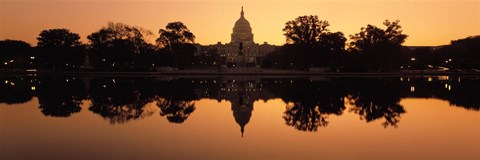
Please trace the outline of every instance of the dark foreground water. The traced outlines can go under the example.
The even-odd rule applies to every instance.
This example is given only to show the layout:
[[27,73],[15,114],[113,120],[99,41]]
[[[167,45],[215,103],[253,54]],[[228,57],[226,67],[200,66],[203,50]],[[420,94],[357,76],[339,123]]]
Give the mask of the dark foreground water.
[[79,77],[66,76],[26,77],[0,77],[0,159],[8,160],[21,159],[208,159],[435,159],[447,159],[478,160],[480,156],[480,77],[457,77],[447,76],[413,77],[252,77],[245,76],[217,77]]

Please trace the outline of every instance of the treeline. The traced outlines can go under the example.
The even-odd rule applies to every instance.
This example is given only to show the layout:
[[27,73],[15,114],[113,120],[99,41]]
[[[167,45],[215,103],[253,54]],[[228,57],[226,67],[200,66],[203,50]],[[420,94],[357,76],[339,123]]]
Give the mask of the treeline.
[[330,32],[328,21],[318,19],[318,16],[301,16],[285,24],[284,33],[287,39],[287,43],[279,49],[274,52],[267,55],[262,65],[264,68],[293,69],[307,70],[313,67],[326,67],[334,71],[339,71],[352,72],[359,71],[363,72],[370,71],[395,71],[413,69],[437,69],[441,68],[460,69],[480,69],[480,35],[452,41],[450,45],[442,46],[436,48],[428,47],[408,47],[402,46],[408,36],[404,34],[401,26],[398,20],[394,21],[385,20],[383,23],[384,29],[370,24],[360,29],[360,32],[349,36],[349,42],[342,32]]
[[[438,47],[421,47],[409,48],[402,45],[408,37],[403,31],[399,21],[384,21],[384,29],[370,24],[361,28],[360,32],[349,36],[349,41],[342,32],[330,32],[329,27],[329,22],[318,18],[318,16],[301,16],[286,23],[283,30],[287,43],[263,58],[260,65],[264,68],[273,69],[285,69],[308,70],[314,67],[324,67],[327,71],[360,72],[372,71],[376,72],[389,71],[427,69],[440,69],[444,68],[477,71],[480,67],[480,35],[452,41],[449,45]],[[209,67],[220,67],[221,57],[216,49],[195,56],[196,49],[194,34],[181,22],[171,22],[164,29],[160,29],[154,44],[150,43],[153,33],[143,28],[119,23],[110,23],[97,31],[87,36],[88,43],[81,43],[79,34],[66,29],[50,29],[42,31],[37,38],[38,42],[36,48],[23,41],[9,40],[0,41],[0,68],[5,69],[27,68],[42,69],[57,71],[62,70],[68,71],[83,70],[126,71],[152,71],[158,67],[168,67],[184,69],[198,64]]]
[[94,69],[98,70],[119,71],[149,71],[158,66],[163,66],[183,68],[190,65],[192,62],[195,49],[194,42],[195,37],[183,23],[179,22],[171,22],[165,28],[158,31],[160,35],[156,40],[155,44],[149,43],[149,39],[154,34],[150,31],[142,28],[119,23],[111,23],[97,31],[87,36],[89,43],[81,43],[79,34],[63,28],[43,30],[37,38],[38,42],[36,48],[25,42],[14,40],[6,40],[0,41],[1,68],[13,69],[18,68],[23,68],[46,69],[56,71],[69,71]]

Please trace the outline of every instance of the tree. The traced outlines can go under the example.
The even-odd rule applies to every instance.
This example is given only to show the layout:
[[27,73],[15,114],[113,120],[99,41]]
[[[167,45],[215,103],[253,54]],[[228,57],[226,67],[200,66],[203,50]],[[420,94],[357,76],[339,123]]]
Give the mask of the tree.
[[80,67],[83,63],[84,57],[84,49],[80,40],[80,36],[76,33],[71,32],[67,29],[62,28],[60,29],[50,29],[42,31],[37,38],[38,41],[37,46],[39,48],[39,52],[38,56],[41,63],[47,67],[54,69],[72,69]]
[[145,62],[137,62],[134,60],[141,60],[137,57],[142,54],[148,54],[152,53],[154,49],[152,45],[147,42],[147,37],[153,34],[152,32],[142,28],[138,27],[131,26],[121,23],[108,23],[107,27],[104,27],[98,31],[91,34],[87,37],[91,44],[92,61],[96,67],[107,68],[128,68],[138,66],[136,67],[142,66],[143,67],[151,65]]
[[54,47],[63,46],[68,47],[72,47],[81,46],[80,37],[77,33],[70,32],[68,29],[61,28],[63,29],[55,29],[43,30],[39,35],[37,38],[38,41],[37,46],[42,47],[46,47],[50,46]]
[[[102,28],[98,31],[93,33],[87,37],[93,45],[94,44],[104,44],[112,42],[116,40],[127,40],[136,45],[134,46],[136,47],[140,47],[146,43],[148,43],[146,41],[147,37],[153,34],[151,31],[144,29],[140,27],[130,26],[126,24],[120,23],[113,23],[111,22],[107,24],[107,26]],[[138,49],[140,48],[136,48],[134,49]]]
[[193,44],[194,44],[195,37],[193,33],[181,22],[172,22],[166,25],[166,29],[160,29],[159,31],[160,37],[156,41],[159,46],[169,51],[174,53],[176,58],[177,63],[180,68],[183,68],[192,64],[194,55],[196,48]]
[[320,39],[317,45],[319,54],[315,54],[312,59],[315,60],[312,64],[315,66],[328,66],[337,68],[340,67],[340,60],[345,52],[345,45],[346,39],[343,33],[341,32],[325,32],[320,35]]
[[268,53],[265,57],[261,66],[263,67],[261,68],[280,68],[282,65],[281,59],[282,61],[281,55],[279,51],[280,50],[275,50],[275,51]]
[[172,22],[167,24],[166,29],[160,29],[159,31],[160,37],[156,40],[159,45],[163,47],[170,47],[175,44],[193,44],[195,39],[195,37],[193,33],[181,22]]
[[283,30],[286,37],[287,44],[281,49],[283,53],[288,55],[282,56],[288,58],[284,61],[290,61],[290,56],[298,57],[299,60],[293,60],[296,62],[287,62],[287,68],[305,68],[313,66],[330,66],[334,64],[329,64],[335,54],[342,53],[344,52],[346,37],[340,32],[331,33],[327,27],[331,25],[326,20],[319,20],[317,16],[309,15],[311,16],[301,16],[293,20],[286,22]]
[[31,63],[31,59],[34,55],[32,51],[32,47],[27,43],[22,41],[14,40],[7,40],[9,39],[0,41],[0,66],[3,68],[25,68],[32,65]]
[[474,68],[476,69],[480,69],[480,64],[478,63],[480,59],[480,35],[475,36],[471,36],[464,38],[456,40],[451,41],[450,45],[442,47],[437,53],[442,56],[442,62],[444,62],[444,66],[452,68],[463,69],[470,69]]
[[405,41],[408,36],[402,33],[401,25],[400,27],[399,23],[399,19],[393,22],[386,20],[382,23],[388,28],[382,29],[370,24],[366,27],[362,27],[360,32],[354,35],[350,35],[351,42],[349,44],[349,50],[354,53],[364,54],[365,58],[365,62],[369,64],[368,67],[377,70],[394,69],[392,70],[398,69],[398,61],[396,61],[400,59],[401,46]]
[[328,21],[320,20],[319,21],[318,16],[309,15],[311,16],[301,16],[291,21],[286,22],[285,27],[283,30],[289,44],[295,44],[310,47],[314,47],[320,39],[321,34],[329,31],[327,28],[329,25]]

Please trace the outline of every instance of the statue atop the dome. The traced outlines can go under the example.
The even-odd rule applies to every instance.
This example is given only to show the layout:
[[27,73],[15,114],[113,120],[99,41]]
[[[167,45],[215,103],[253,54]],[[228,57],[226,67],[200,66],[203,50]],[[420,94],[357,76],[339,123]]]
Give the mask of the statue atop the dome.
[[244,17],[244,14],[243,7],[242,5],[241,12],[241,17]]

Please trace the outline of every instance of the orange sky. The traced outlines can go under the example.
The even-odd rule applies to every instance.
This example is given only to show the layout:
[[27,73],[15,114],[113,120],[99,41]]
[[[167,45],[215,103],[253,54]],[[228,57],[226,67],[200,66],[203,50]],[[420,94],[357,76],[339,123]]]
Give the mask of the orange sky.
[[[380,26],[385,19],[395,20],[399,19],[405,33],[409,35],[405,45],[416,46],[448,44],[452,40],[474,35],[480,35],[480,0],[393,0],[385,2],[380,0],[206,0],[145,0],[141,1],[129,0],[0,0],[0,40],[7,39],[25,40],[35,46],[37,37],[41,30],[55,28],[67,28],[81,35],[83,42],[87,42],[86,36],[96,31],[109,22],[120,22],[145,28],[157,33],[160,28],[164,28],[168,22],[183,21],[196,36],[196,42],[202,44],[213,44],[219,41],[223,43],[229,42],[234,22],[238,19],[241,6],[245,6],[245,17],[250,21],[254,35],[254,41],[258,43],[268,42],[279,45],[286,43],[282,30],[285,22],[302,15],[319,15],[319,18],[330,22],[332,31],[341,31],[348,35],[355,33],[368,24]],[[155,39],[158,35],[150,39]]]

